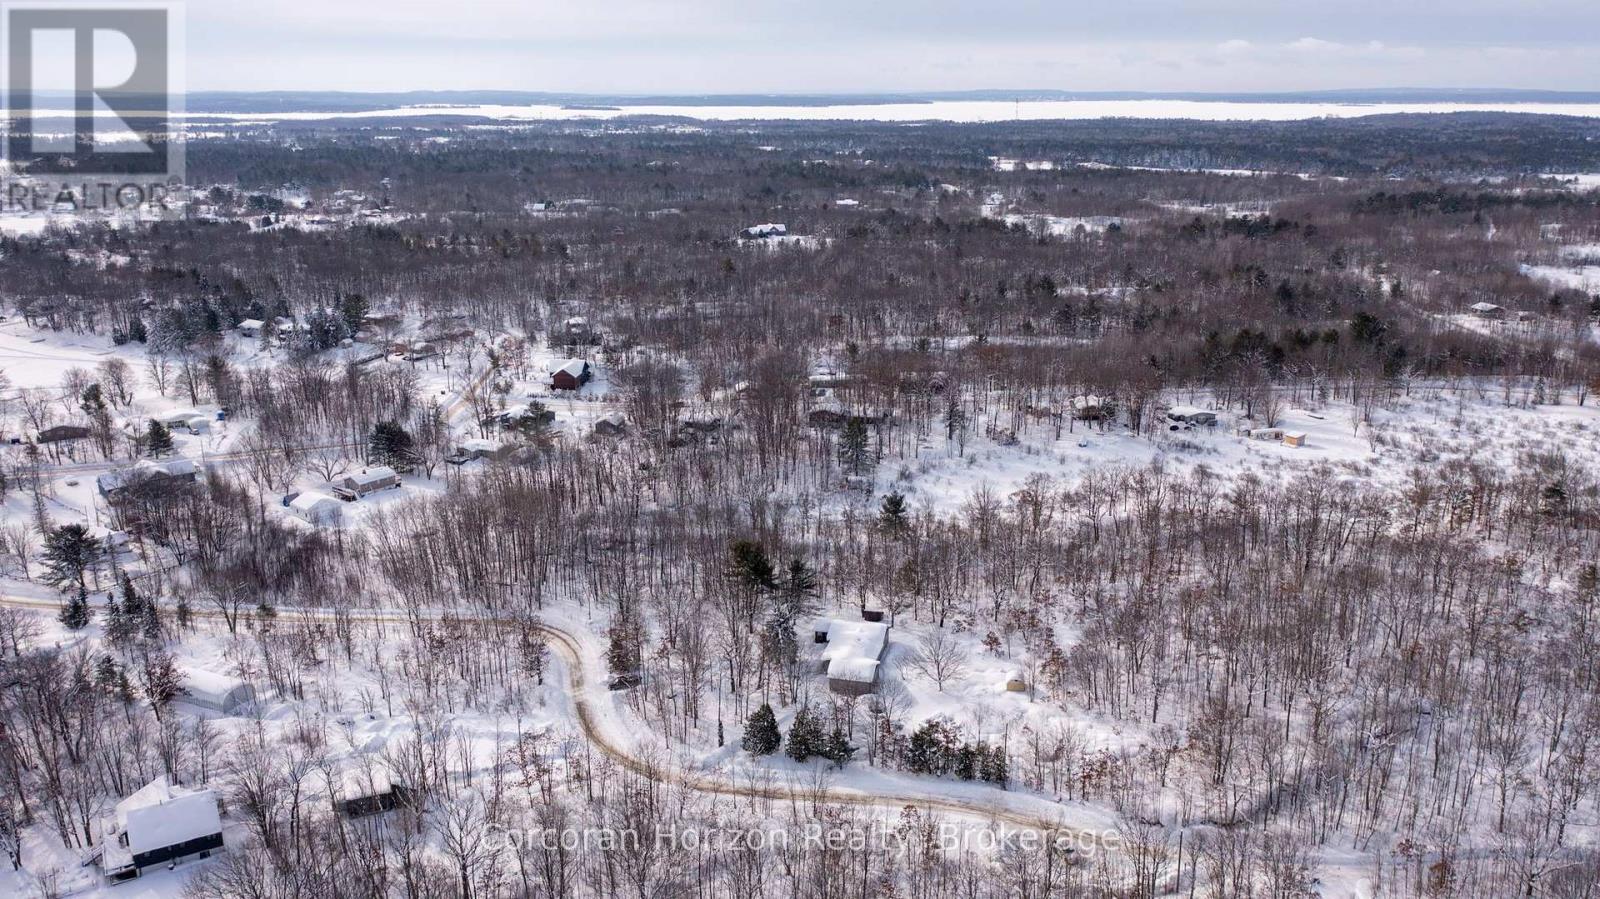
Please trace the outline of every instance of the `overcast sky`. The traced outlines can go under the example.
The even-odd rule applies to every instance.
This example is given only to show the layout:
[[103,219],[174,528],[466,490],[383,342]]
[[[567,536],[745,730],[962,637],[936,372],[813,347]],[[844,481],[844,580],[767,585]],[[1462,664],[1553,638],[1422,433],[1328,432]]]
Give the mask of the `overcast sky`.
[[1373,87],[1498,87],[1600,90],[1600,3],[1591,0],[1244,0],[1196,3],[1173,0],[772,0],[454,0],[429,4],[390,0],[189,0],[188,85],[191,90],[310,90],[505,89],[611,93],[840,92],[984,89],[1273,91]]

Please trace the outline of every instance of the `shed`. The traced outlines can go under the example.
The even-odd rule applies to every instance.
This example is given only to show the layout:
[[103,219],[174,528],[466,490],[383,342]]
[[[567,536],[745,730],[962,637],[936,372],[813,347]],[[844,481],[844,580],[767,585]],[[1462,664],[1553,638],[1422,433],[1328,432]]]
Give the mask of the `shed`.
[[1282,441],[1284,445],[1294,447],[1300,447],[1305,445],[1306,435],[1304,432],[1294,431],[1287,431],[1283,433]]
[[1028,688],[1026,679],[1021,671],[1012,671],[1008,676],[1004,684],[1006,692],[1026,692]]
[[253,338],[259,337],[265,325],[263,321],[255,319],[246,319],[238,323],[238,330],[242,336]]
[[363,766],[348,766],[335,771],[326,786],[334,807],[339,814],[349,818],[365,817],[392,810],[403,795],[403,788],[392,780],[388,767],[382,763]]
[[185,695],[182,700],[192,705],[231,716],[245,706],[256,701],[253,688],[241,679],[205,669],[190,667],[180,667],[179,672]]
[[1474,315],[1481,318],[1492,318],[1496,319],[1504,317],[1506,311],[1504,307],[1496,304],[1485,302],[1477,302],[1468,307],[1470,312]]
[[213,790],[189,789],[172,784],[162,776],[116,804],[113,815],[104,827],[101,862],[105,874],[115,882],[134,878],[150,867],[206,858],[224,847],[218,799]]
[[333,525],[340,521],[343,505],[339,500],[325,493],[317,491],[304,491],[289,501],[288,508],[298,517],[314,525]]

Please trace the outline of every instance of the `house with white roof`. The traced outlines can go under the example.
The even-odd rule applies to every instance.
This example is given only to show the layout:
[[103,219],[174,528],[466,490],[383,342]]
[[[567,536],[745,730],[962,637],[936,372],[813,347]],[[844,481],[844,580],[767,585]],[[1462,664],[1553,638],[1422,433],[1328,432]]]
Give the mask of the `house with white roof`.
[[305,491],[298,494],[288,502],[287,506],[294,515],[309,523],[320,526],[338,524],[342,516],[343,506],[341,501],[330,495],[317,491]]
[[129,467],[105,473],[96,478],[97,491],[109,500],[126,491],[137,486],[160,487],[178,487],[198,480],[199,466],[191,459],[173,459],[165,462],[142,460]]
[[399,475],[393,468],[386,466],[372,466],[357,472],[345,474],[331,486],[336,495],[348,501],[354,501],[379,490],[397,488],[401,486]]
[[218,800],[215,792],[205,789],[191,789],[172,784],[162,776],[116,804],[113,815],[104,823],[100,857],[102,870],[113,882],[137,878],[144,871],[156,866],[171,865],[208,857],[224,848]]
[[259,337],[265,325],[264,321],[255,319],[246,319],[239,322],[237,328],[242,337],[256,338]]
[[815,642],[826,644],[820,655],[821,668],[826,672],[830,691],[844,695],[859,696],[875,691],[882,662],[889,644],[889,625],[879,622],[818,619],[814,627]]
[[782,237],[787,235],[787,225],[782,223],[765,223],[745,228],[741,232],[741,237],[748,239],[760,239],[776,237]]

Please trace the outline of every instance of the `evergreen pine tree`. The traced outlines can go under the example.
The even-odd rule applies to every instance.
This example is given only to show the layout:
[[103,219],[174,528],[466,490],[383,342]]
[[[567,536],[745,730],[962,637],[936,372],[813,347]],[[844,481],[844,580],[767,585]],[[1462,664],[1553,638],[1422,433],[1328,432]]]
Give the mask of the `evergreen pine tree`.
[[850,759],[855,749],[850,745],[843,728],[836,723],[824,744],[820,754],[841,767]]
[[607,656],[608,667],[612,675],[618,677],[637,677],[642,661],[642,628],[628,616],[622,616],[615,621],[610,629]]
[[105,638],[113,645],[120,646],[131,640],[137,630],[137,622],[131,619],[125,612],[124,605],[108,594],[108,599],[103,612]]
[[755,755],[770,755],[780,748],[782,738],[773,709],[768,703],[763,703],[750,717],[747,723],[741,745],[744,750]]
[[101,542],[91,534],[85,525],[73,523],[49,530],[46,535],[42,555],[46,567],[45,582],[58,589],[70,587],[85,588],[85,574],[99,559],[103,550]]
[[146,599],[141,602],[138,620],[139,634],[144,640],[159,641],[162,635],[162,624],[159,608],[153,599]]
[[113,694],[117,692],[122,674],[120,668],[114,659],[108,655],[103,655],[98,658],[96,665],[95,682],[96,686],[107,693]]
[[906,760],[908,769],[916,773],[940,775],[948,773],[955,767],[961,746],[958,730],[942,718],[930,718],[914,731],[909,741]]
[[366,324],[366,316],[370,310],[370,305],[364,295],[357,293],[349,293],[342,297],[340,303],[340,313],[346,325],[347,329],[352,335],[361,330]]
[[791,727],[786,748],[786,754],[795,761],[804,762],[813,756],[821,754],[824,747],[824,736],[820,722],[810,709],[808,704],[799,710]]
[[783,591],[791,606],[798,613],[804,611],[809,600],[817,595],[818,582],[814,573],[802,559],[795,558],[788,564]]
[[775,568],[763,547],[758,542],[747,540],[735,541],[731,548],[732,564],[732,575],[736,581],[747,589],[761,591],[776,590],[779,586]]
[[379,422],[374,428],[369,441],[369,458],[373,464],[402,468],[410,467],[416,460],[413,437],[406,429],[393,420]]
[[861,475],[871,468],[872,461],[869,445],[869,435],[865,420],[859,416],[852,416],[846,423],[839,438],[838,449],[840,464],[849,475]]
[[88,625],[91,619],[91,612],[86,589],[81,586],[61,610],[58,616],[60,622],[70,630],[80,630]]
[[148,454],[153,457],[157,457],[173,452],[174,444],[170,430],[162,422],[152,419],[148,423],[145,438],[145,447]]
[[908,531],[910,525],[905,502],[905,496],[897,491],[892,491],[883,497],[880,509],[879,522],[883,529],[890,534],[898,536]]
[[158,717],[169,704],[185,692],[181,682],[181,677],[171,656],[158,650],[145,657],[142,673],[144,693]]

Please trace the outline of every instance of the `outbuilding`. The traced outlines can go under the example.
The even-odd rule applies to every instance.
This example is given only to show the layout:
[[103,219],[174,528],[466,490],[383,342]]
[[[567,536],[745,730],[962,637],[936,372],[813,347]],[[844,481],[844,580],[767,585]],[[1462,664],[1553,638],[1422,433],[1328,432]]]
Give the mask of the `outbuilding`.
[[266,325],[262,320],[250,319],[246,319],[238,323],[237,328],[241,336],[251,338],[258,338]]
[[191,705],[231,716],[256,700],[253,687],[241,679],[205,669],[190,667],[180,667],[179,672],[184,693],[181,700]]

